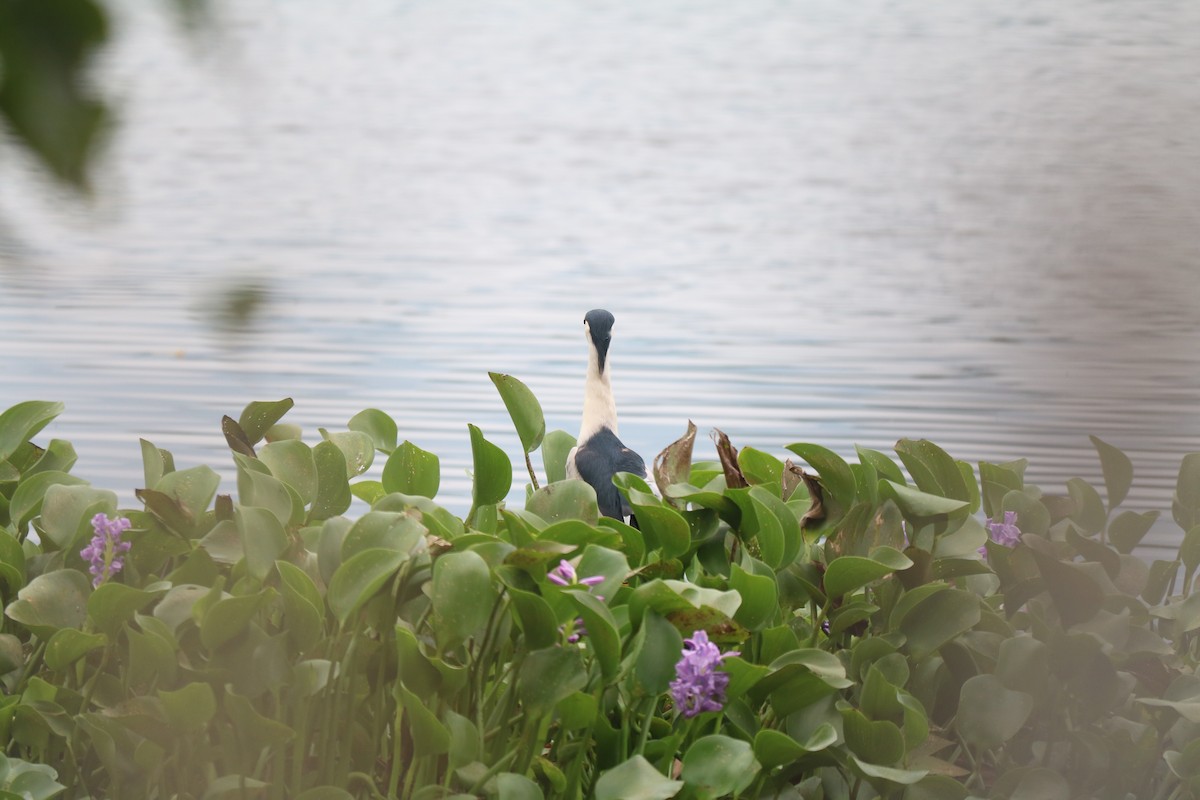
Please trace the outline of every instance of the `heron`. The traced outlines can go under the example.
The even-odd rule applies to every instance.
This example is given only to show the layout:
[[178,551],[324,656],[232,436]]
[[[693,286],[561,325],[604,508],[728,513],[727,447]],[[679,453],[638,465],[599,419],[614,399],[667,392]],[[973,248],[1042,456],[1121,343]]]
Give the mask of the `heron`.
[[585,335],[589,353],[581,427],[576,446],[568,453],[566,468],[567,477],[583,479],[595,489],[599,511],[605,516],[624,520],[632,515],[632,509],[613,483],[613,476],[619,472],[629,472],[641,477],[647,476],[643,459],[619,440],[616,407],[610,379],[611,370],[608,357],[614,321],[613,313],[602,309],[593,309],[584,316]]

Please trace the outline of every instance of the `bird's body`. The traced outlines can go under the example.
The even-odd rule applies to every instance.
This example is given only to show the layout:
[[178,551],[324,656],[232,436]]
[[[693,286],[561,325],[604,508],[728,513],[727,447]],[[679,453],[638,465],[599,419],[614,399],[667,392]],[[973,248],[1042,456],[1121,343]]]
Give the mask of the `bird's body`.
[[585,315],[585,337],[589,346],[589,354],[582,421],[576,447],[569,452],[566,467],[567,477],[583,479],[595,489],[600,512],[606,516],[624,520],[631,515],[631,510],[611,479],[617,472],[629,472],[645,478],[646,473],[644,461],[639,455],[624,445],[618,437],[617,413],[611,385],[608,352],[614,318],[610,312],[597,309]]

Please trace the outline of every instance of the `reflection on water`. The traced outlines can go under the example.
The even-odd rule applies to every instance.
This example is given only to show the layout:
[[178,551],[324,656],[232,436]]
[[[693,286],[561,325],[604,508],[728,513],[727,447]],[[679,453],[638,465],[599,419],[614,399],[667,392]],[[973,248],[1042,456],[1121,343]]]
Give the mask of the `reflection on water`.
[[[0,162],[0,215],[23,243],[4,245],[0,283],[0,407],[28,398],[65,399],[69,412],[50,431],[77,443],[80,474],[130,496],[140,482],[139,435],[176,452],[178,464],[228,463],[218,420],[253,399],[296,398],[291,422],[336,428],[362,407],[382,407],[399,420],[402,436],[442,455],[444,500],[466,506],[470,421],[516,456],[517,444],[486,371],[512,372],[542,399],[550,426],[576,431],[583,379],[582,313],[600,305],[617,314],[613,360],[623,439],[649,457],[684,430],[687,418],[778,454],[791,441],[817,441],[850,455],[853,442],[885,450],[900,436],[931,438],[965,460],[1031,458],[1029,478],[1055,488],[1073,474],[1099,480],[1089,432],[1130,451],[1139,481],[1129,506],[1167,509],[1180,455],[1200,448],[1196,267],[1200,254],[1200,63],[1191,53],[1200,5],[1164,0],[1128,5],[1089,0],[952,4],[804,2],[550,4],[531,0],[357,3],[352,15],[335,3],[226,4],[220,40],[191,48],[141,3],[125,0],[119,49],[104,69],[125,118],[110,161],[106,196],[94,209],[54,196],[9,149]],[[227,286],[265,287],[264,301],[245,327],[218,324],[220,291]]]

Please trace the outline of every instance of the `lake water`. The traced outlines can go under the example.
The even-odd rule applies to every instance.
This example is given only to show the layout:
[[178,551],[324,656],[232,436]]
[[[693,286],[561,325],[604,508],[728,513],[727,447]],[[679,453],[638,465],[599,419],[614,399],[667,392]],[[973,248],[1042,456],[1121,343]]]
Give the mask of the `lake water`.
[[[1128,450],[1137,470],[1128,508],[1168,510],[1180,456],[1200,449],[1200,280],[1200,62],[1195,49],[1200,3],[1071,0],[953,2],[483,0],[217,3],[217,30],[190,38],[140,0],[122,0],[116,45],[100,73],[121,117],[91,205],[62,195],[10,146],[0,152],[0,408],[30,398],[65,400],[68,411],[48,432],[76,443],[80,474],[131,499],[141,480],[138,436],[174,451],[181,467],[204,462],[232,472],[218,422],[253,400],[291,396],[310,441],[367,406],[389,411],[405,437],[442,456],[444,502],[465,511],[470,421],[515,457],[520,450],[487,371],[511,372],[536,391],[552,428],[577,430],[585,357],[581,318],[593,306],[615,312],[614,379],[624,439],[648,460],[692,421],[783,456],[786,443],[813,440],[852,457],[854,442],[887,451],[898,437],[930,438],[964,460],[1030,458],[1029,478],[1056,492],[1073,475],[1100,480],[1089,432]],[[223,324],[218,297],[229,284],[260,285],[268,297],[245,328]],[[1152,534],[1161,545],[1177,535],[1166,524]]]

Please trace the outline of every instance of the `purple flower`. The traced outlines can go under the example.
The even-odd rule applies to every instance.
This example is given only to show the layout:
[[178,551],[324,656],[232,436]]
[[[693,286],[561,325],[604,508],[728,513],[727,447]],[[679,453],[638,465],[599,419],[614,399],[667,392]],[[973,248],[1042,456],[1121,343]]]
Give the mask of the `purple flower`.
[[[998,521],[988,518],[986,526],[991,540],[1000,545],[1010,548],[1019,542],[1021,532],[1016,523],[1017,511],[1005,511],[1003,521]],[[980,556],[986,557],[986,547],[979,547]]]
[[684,650],[681,658],[676,665],[676,679],[670,683],[670,691],[675,704],[684,716],[690,718],[707,711],[721,711],[725,700],[725,692],[730,679],[729,674],[716,670],[723,658],[740,654],[737,650],[721,654],[716,645],[710,642],[705,630],[697,630],[691,638],[684,640]]
[[560,560],[559,566],[548,572],[547,578],[556,584],[562,586],[582,585],[589,588],[605,581],[604,576],[600,575],[579,579],[574,567],[567,560]]
[[102,512],[91,518],[94,534],[87,547],[80,551],[80,556],[90,562],[89,571],[93,576],[93,586],[97,587],[123,569],[124,559],[121,557],[131,549],[131,542],[121,540],[122,534],[132,526],[129,519],[121,517],[110,519]]

